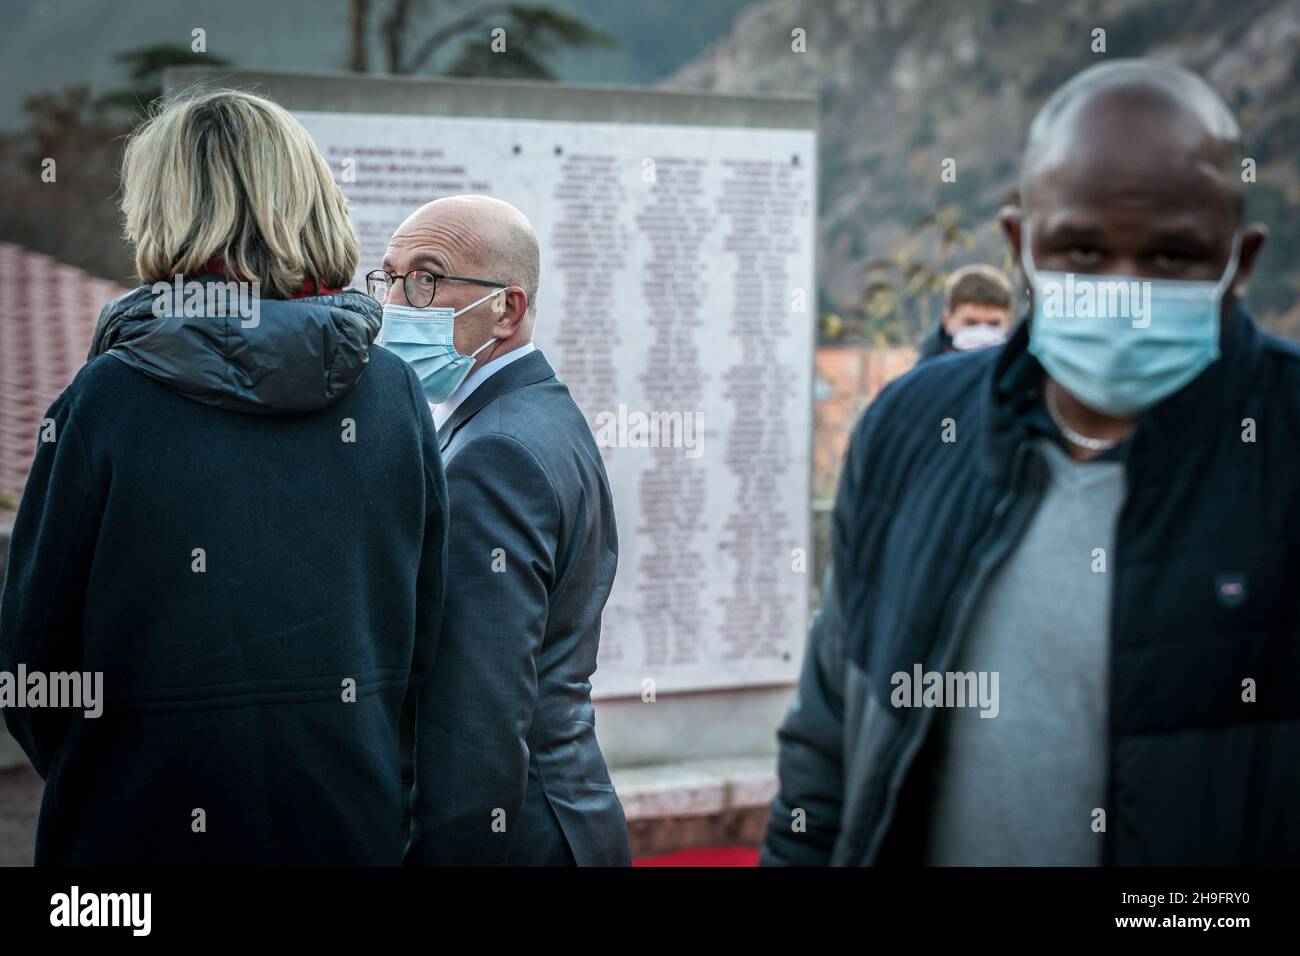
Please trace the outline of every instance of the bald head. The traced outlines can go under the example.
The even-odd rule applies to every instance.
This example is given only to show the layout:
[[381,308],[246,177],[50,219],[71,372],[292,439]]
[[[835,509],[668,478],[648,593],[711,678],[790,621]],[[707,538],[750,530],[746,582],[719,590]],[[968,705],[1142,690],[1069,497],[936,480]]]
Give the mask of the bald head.
[[[472,276],[490,279],[522,288],[528,299],[526,319],[530,325],[534,319],[540,268],[539,246],[530,222],[515,206],[493,197],[478,195],[458,195],[433,200],[413,212],[394,233],[393,242],[437,237],[437,244],[454,251],[454,257],[462,263],[457,269],[474,268]],[[461,276],[472,274],[458,271]]]
[[[1220,323],[1228,321],[1237,287],[1248,279],[1267,232],[1258,224],[1243,225],[1240,128],[1223,100],[1198,76],[1177,66],[1152,60],[1118,60],[1084,70],[1051,96],[1032,124],[1023,160],[1020,208],[1007,207],[999,217],[1024,287],[1032,285],[1025,265],[1031,252],[1036,273],[1125,276],[1172,282],[1222,282],[1228,290],[1220,304]],[[1133,415],[1109,415],[1087,405],[1062,388],[1062,413],[1094,437],[1119,440],[1132,428]],[[1163,339],[1150,339],[1144,346],[1158,346]],[[1153,351],[1152,361],[1165,361]]]
[[1145,59],[1124,59],[1101,63],[1074,76],[1051,96],[1032,122],[1022,162],[1021,181],[1022,202],[1029,205],[1037,179],[1046,172],[1072,168],[1080,175],[1101,174],[1108,158],[1098,155],[1105,150],[1132,166],[1142,166],[1155,177],[1175,163],[1189,163],[1197,167],[1206,188],[1221,193],[1241,215],[1244,193],[1240,175],[1241,135],[1238,123],[1221,97],[1197,74],[1171,63]]
[[414,272],[432,273],[438,277],[431,301],[413,303],[407,299],[405,282],[394,282],[388,287],[387,305],[450,308],[456,315],[452,334],[457,352],[474,357],[476,368],[531,342],[536,313],[535,304],[539,279],[539,248],[528,218],[508,203],[487,196],[467,195],[441,198],[421,206],[401,224],[391,238],[381,268],[391,276],[408,277]]
[[1075,76],[1048,99],[1031,126],[1023,161],[1020,208],[1009,207],[1000,215],[1016,266],[1021,267],[1026,238],[1035,264],[1044,271],[1123,275],[1174,280],[1205,281],[1220,279],[1238,247],[1234,284],[1246,281],[1267,232],[1259,224],[1243,225],[1240,130],[1227,105],[1203,80],[1181,67],[1152,60],[1117,60],[1092,67]]

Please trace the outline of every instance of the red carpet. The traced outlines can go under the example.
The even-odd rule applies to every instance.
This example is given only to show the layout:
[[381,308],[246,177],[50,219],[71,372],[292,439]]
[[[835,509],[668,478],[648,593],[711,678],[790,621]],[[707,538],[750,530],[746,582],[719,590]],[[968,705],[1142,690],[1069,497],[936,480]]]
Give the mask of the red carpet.
[[739,846],[688,849],[656,856],[634,859],[633,866],[640,867],[757,867],[759,853],[758,849]]

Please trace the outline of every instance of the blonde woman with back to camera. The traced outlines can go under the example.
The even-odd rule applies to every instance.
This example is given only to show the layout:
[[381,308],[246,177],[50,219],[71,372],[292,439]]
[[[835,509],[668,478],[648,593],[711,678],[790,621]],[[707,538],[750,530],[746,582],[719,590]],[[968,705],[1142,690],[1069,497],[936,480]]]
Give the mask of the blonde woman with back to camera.
[[412,369],[373,343],[381,323],[379,303],[348,285],[359,255],[343,195],[303,126],[279,105],[248,93],[223,90],[172,100],[132,135],[122,167],[122,207],[142,286],[104,307],[86,365],[46,414],[53,439],[40,441],[15,524],[0,618],[0,669],[102,674],[103,711],[6,708],[6,723],[46,782],[35,851],[37,864],[398,864],[403,850],[402,705],[428,669],[438,632],[445,558],[446,488],[431,417]]

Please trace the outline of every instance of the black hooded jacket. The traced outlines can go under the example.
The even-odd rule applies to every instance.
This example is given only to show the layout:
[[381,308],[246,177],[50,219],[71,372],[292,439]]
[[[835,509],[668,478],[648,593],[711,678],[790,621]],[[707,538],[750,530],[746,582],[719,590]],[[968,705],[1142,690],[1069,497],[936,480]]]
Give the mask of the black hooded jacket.
[[0,671],[102,672],[103,715],[88,718],[82,710],[6,708],[5,721],[46,781],[35,852],[38,864],[399,864],[404,806],[399,718],[408,689],[421,682],[436,648],[445,562],[446,492],[432,418],[412,369],[373,342],[380,325],[380,307],[360,292],[261,303],[257,320],[211,313],[159,319],[149,287],[110,302],[100,319],[90,360],[50,409],[14,528],[0,619]]
[[[1111,561],[1108,773],[1102,860],[1111,865],[1300,864],[1300,455],[1300,349],[1260,331],[1245,309],[1237,305],[1222,330],[1221,357],[1185,388],[1140,415],[1123,453],[1126,491]],[[923,859],[930,800],[934,709],[890,706],[893,673],[949,670],[990,575],[1017,545],[1043,493],[1047,469],[1034,442],[1040,432],[1042,368],[1027,349],[1029,326],[1023,320],[1004,347],[946,356],[922,364],[884,390],[855,427],[837,492],[832,529],[832,569],[808,643],[797,695],[780,729],[779,792],[774,801],[761,861],[770,865],[919,863]],[[948,421],[955,429],[955,441],[940,440]]]

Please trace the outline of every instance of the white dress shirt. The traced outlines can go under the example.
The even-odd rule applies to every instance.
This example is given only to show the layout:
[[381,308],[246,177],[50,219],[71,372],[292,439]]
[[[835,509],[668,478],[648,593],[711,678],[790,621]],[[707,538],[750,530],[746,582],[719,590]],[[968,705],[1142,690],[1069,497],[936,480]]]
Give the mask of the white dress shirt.
[[441,431],[443,425],[452,415],[458,406],[471,395],[473,391],[491,376],[515,361],[536,350],[534,343],[530,342],[490,361],[472,372],[450,397],[440,404],[429,403],[432,411],[436,430]]

